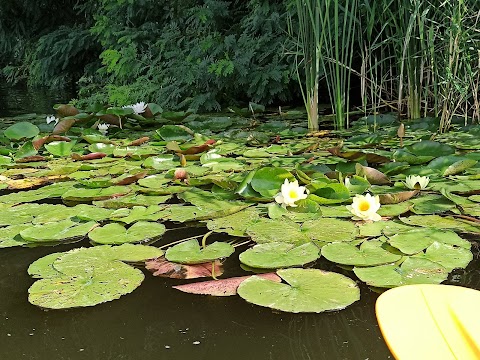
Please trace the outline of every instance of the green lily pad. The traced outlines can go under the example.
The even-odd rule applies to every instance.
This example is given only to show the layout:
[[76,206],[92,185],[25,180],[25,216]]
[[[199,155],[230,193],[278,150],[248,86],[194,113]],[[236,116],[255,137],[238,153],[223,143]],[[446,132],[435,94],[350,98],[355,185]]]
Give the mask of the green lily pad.
[[104,153],[108,155],[114,154],[113,153],[116,147],[115,145],[111,144],[104,143],[100,142],[96,142],[96,143],[91,144],[88,146],[88,150],[93,153],[96,152]]
[[89,238],[96,243],[101,244],[114,244],[135,243],[147,241],[160,236],[164,234],[166,230],[165,226],[159,223],[143,221],[137,222],[127,229],[123,226],[117,223],[108,224],[102,227],[98,227],[96,228],[88,234]]
[[61,256],[66,253],[52,253],[41,258],[30,264],[27,271],[30,276],[34,278],[43,278],[45,279],[58,277],[63,275],[53,267],[53,263]]
[[448,275],[448,270],[440,264],[424,259],[411,257],[406,259],[400,266],[393,264],[370,267],[355,267],[354,271],[357,276],[368,285],[383,288],[389,288],[403,285],[418,284],[438,284],[447,279]]
[[197,240],[189,240],[169,248],[164,255],[168,261],[184,264],[199,264],[230,256],[235,250],[233,246],[224,242],[215,242],[207,246],[202,250]]
[[72,148],[75,146],[76,142],[74,141],[69,142],[63,141],[54,141],[44,145],[45,149],[50,153],[53,155],[61,157],[64,156],[69,156],[72,152]]
[[172,179],[168,179],[163,175],[157,174],[159,175],[151,175],[146,177],[142,179],[139,179],[137,183],[141,186],[153,189],[160,189],[165,188],[167,183]]
[[455,149],[452,147],[446,144],[434,141],[428,140],[424,140],[414,144],[410,146],[407,146],[407,150],[415,155],[420,156],[429,156],[436,157],[450,155],[455,153]]
[[170,154],[162,154],[164,155],[152,156],[147,158],[143,163],[143,167],[148,168],[152,168],[156,170],[167,170],[175,168],[181,165],[179,161],[174,159],[174,155]]
[[257,305],[263,306],[282,311],[295,313],[308,312],[318,313],[326,311],[339,310],[348,306],[360,299],[360,292],[354,281],[340,274],[313,269],[283,269],[276,272],[287,284],[283,283],[277,283],[257,276],[253,276],[241,283],[237,291],[240,296],[247,301]]
[[125,209],[121,209],[111,214],[111,219],[129,224],[139,221],[156,221],[163,217],[160,212],[163,208],[158,205],[152,205],[148,207],[139,206],[135,206],[127,211],[129,215],[125,215]]
[[288,171],[281,168],[271,167],[263,167],[265,168],[258,169],[253,176],[250,183],[253,189],[264,197],[269,198],[273,198],[279,191],[280,193],[281,185],[284,183],[285,179],[294,180],[293,175]]
[[110,186],[112,187],[104,188],[91,189],[87,188],[73,188],[69,190],[62,195],[62,199],[66,201],[71,201],[75,202],[86,201],[104,200],[117,197],[123,195],[125,195],[132,191],[130,187],[124,186]]
[[160,128],[161,129],[156,130],[156,132],[163,140],[168,141],[187,141],[191,139],[192,139],[192,135],[187,131],[183,128],[175,125],[165,125]]
[[19,235],[21,231],[26,229],[32,226],[31,224],[19,224],[5,227],[1,229],[0,236],[0,248],[5,248],[10,247],[21,246],[26,244],[29,242],[23,241]]
[[310,199],[322,205],[326,204],[330,204],[341,203],[346,201],[350,199],[350,191],[345,185],[337,183],[331,183],[321,187],[315,190],[314,194],[309,194],[309,199]]
[[79,223],[68,219],[61,221],[32,226],[20,232],[20,236],[26,241],[31,242],[54,242],[81,236],[85,236],[97,223],[92,221],[85,223]]
[[430,227],[440,229],[450,229],[456,231],[471,233],[480,233],[480,226],[476,223],[464,220],[451,217],[444,217],[437,215],[427,215],[423,216],[419,215],[414,215],[404,218],[399,219],[406,224],[411,225],[425,227]]
[[390,252],[383,242],[374,240],[363,242],[359,248],[349,243],[340,242],[328,244],[322,247],[322,255],[330,261],[344,265],[363,266],[370,266],[379,265],[396,262],[402,258],[401,255]]
[[305,222],[302,226],[302,233],[307,236],[316,243],[333,242],[346,242],[353,241],[358,231],[358,230],[353,222],[331,218],[323,218]]
[[254,268],[275,269],[296,266],[300,266],[317,260],[320,256],[318,247],[311,243],[308,243],[298,246],[286,243],[273,242],[269,243],[256,245],[252,248],[247,250],[239,255],[239,258],[242,263],[250,267]]
[[261,244],[263,243],[280,242],[298,245],[304,244],[310,242],[311,240],[307,235],[302,232],[300,226],[292,221],[288,220],[275,220],[260,218],[259,220],[247,228],[247,234],[257,243]]
[[39,134],[40,130],[37,126],[29,122],[19,122],[10,126],[4,130],[4,134],[8,139],[13,140],[19,140],[27,138],[32,138]]
[[466,268],[469,263],[473,260],[473,255],[471,251],[465,248],[453,246],[434,241],[426,250],[425,253],[422,252],[413,256],[416,258],[421,258],[429,260],[439,264],[446,268],[449,272],[456,268]]
[[252,223],[256,222],[259,218],[259,213],[257,209],[253,208],[248,208],[234,214],[210,220],[207,223],[207,228],[216,232],[224,232],[230,235],[235,236],[247,236],[246,232]]
[[416,214],[431,214],[442,213],[450,210],[455,208],[455,203],[444,197],[445,196],[431,194],[433,195],[429,195],[423,196],[410,200],[410,202],[413,206],[412,211]]
[[470,249],[471,245],[469,241],[465,240],[458,236],[455,232],[446,230],[441,230],[430,228],[428,229],[422,228],[420,229],[416,229],[394,235],[388,238],[388,242],[394,247],[406,254],[410,255],[415,254],[425,249],[435,242],[461,247],[466,249]]
[[168,201],[172,197],[169,195],[163,196],[159,196],[136,194],[128,195],[101,201],[94,201],[93,205],[109,209],[130,208],[137,206],[143,206],[147,207],[153,205],[162,204]]
[[141,271],[123,263],[122,262],[105,262],[101,268],[81,276],[62,276],[37,280],[29,289],[29,295],[28,299],[31,304],[44,308],[55,309],[63,309],[67,308],[93,306],[105,302],[117,299],[121,296],[129,293],[136,289],[144,279],[144,275]]

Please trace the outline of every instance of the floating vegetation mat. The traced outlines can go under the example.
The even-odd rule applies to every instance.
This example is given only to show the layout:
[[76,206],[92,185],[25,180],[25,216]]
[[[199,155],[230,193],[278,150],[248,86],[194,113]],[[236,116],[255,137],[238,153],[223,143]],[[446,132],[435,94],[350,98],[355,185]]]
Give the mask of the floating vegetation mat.
[[[246,118],[234,113],[218,116],[165,112],[154,104],[148,104],[149,116],[134,114],[129,109],[113,108],[81,112],[71,107],[60,106],[54,123],[46,124],[43,117],[33,114],[7,119],[0,151],[0,248],[42,246],[89,239],[91,246],[48,255],[32,263],[27,272],[37,280],[28,291],[29,301],[36,306],[54,309],[91,306],[116,299],[133,291],[140,285],[145,275],[139,268],[144,266],[156,276],[183,279],[214,278],[206,281],[186,281],[175,288],[188,293],[221,296],[240,296],[250,303],[286,312],[319,312],[343,309],[360,298],[358,280],[376,288],[389,288],[408,284],[444,282],[454,269],[466,267],[473,258],[471,241],[480,238],[480,126],[456,126],[448,134],[436,134],[435,122],[429,118],[405,123],[401,132],[395,116],[359,118],[348,132],[323,131],[311,134],[302,126],[306,121],[300,112],[256,113]],[[202,235],[166,244],[161,238],[176,226],[204,228]],[[251,274],[242,277],[222,279],[224,262],[232,262]],[[320,258],[337,265],[341,274],[321,269]],[[213,241],[216,233],[223,233],[222,241]],[[240,244],[243,250],[237,258],[235,250]],[[96,127],[105,119],[110,126]]]

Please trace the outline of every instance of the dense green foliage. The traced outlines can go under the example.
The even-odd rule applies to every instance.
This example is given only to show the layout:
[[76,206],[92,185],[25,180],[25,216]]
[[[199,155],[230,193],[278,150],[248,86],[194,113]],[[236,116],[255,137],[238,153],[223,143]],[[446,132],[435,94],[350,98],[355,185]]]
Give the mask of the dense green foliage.
[[[348,125],[348,117],[353,109],[368,115],[392,110],[407,118],[433,117],[440,119],[440,131],[447,130],[455,118],[462,117],[466,123],[480,119],[480,100],[478,96],[480,73],[479,59],[480,37],[477,27],[480,4],[477,0],[464,0],[456,2],[409,0],[337,0],[238,0],[166,1],[142,0],[68,0],[60,5],[52,0],[33,2],[8,0],[0,2],[0,71],[10,81],[26,79],[32,85],[42,85],[57,88],[77,83],[80,107],[97,102],[119,106],[141,101],[157,103],[167,109],[219,110],[223,106],[251,102],[267,105],[298,99],[302,90],[312,129],[320,94],[328,94],[338,129]],[[297,78],[303,83],[301,89],[294,83]],[[361,110],[352,108],[361,105]]]
[[[0,51],[9,61],[2,71],[13,81],[27,76],[31,84],[57,87],[67,83],[67,78],[72,77],[80,83],[80,96],[88,102],[98,101],[121,105],[149,99],[169,108],[220,109],[221,105],[238,101],[251,101],[269,104],[276,100],[289,100],[292,69],[285,58],[283,48],[286,38],[286,7],[283,1],[273,2],[261,0],[239,1],[158,1],[148,0],[138,1],[105,0],[101,1],[80,1],[66,6],[76,12],[58,11],[65,23],[49,23],[49,18],[34,19],[43,30],[24,34],[21,30],[2,23],[1,28],[6,37],[22,37],[22,42],[17,45],[22,50],[14,55],[15,48],[6,46]],[[14,5],[2,2],[0,9],[3,18],[16,8],[27,8],[26,4]],[[35,13],[46,15],[52,1],[42,1]]]

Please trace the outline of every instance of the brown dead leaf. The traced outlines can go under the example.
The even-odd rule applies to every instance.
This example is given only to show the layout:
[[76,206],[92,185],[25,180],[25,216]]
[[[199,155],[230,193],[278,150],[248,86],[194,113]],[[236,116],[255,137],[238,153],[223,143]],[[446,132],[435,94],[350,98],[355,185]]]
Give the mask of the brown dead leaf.
[[413,191],[406,191],[395,193],[387,194],[383,194],[379,195],[380,204],[384,205],[391,204],[397,204],[405,201],[411,199],[411,198],[419,193],[419,190],[415,190]]
[[149,173],[145,171],[146,172],[141,172],[131,176],[126,177],[116,182],[114,180],[115,185],[128,185],[134,183],[138,180],[143,178]]
[[100,159],[107,156],[107,154],[99,152],[95,152],[93,153],[92,153],[84,155],[80,155],[76,153],[72,153],[71,156],[71,158],[75,161],[92,160],[96,159]]
[[[173,288],[187,293],[206,295],[219,296],[229,296],[236,295],[238,287],[240,283],[254,275],[249,276],[235,277],[226,279],[205,281],[188,284],[173,286]],[[279,283],[281,282],[281,278],[275,273],[266,273],[264,274],[258,274],[257,276]]]
[[79,110],[74,107],[74,106],[66,104],[62,104],[64,105],[60,105],[56,110],[58,115],[61,117],[75,116],[75,115],[79,114]]
[[338,146],[327,149],[331,154],[339,157],[347,159],[351,161],[360,161],[365,160],[369,163],[373,163],[377,164],[386,163],[391,161],[389,158],[371,153],[366,153],[358,151],[353,151],[341,152],[343,145]]
[[357,163],[355,166],[356,171],[356,175],[363,177],[367,177],[365,178],[373,185],[382,185],[391,184],[391,182],[387,176],[381,172],[373,168],[361,165],[362,164]]
[[48,143],[55,141],[64,141],[69,142],[72,140],[69,138],[64,136],[56,135],[49,135],[32,141],[32,143],[35,149],[38,150],[45,144]]
[[32,178],[15,179],[17,180],[9,179],[3,181],[8,184],[8,189],[14,190],[27,189],[35,187],[53,183],[53,182],[60,181],[66,178],[65,176],[61,176],[55,175],[56,176],[51,176],[36,178],[30,177]]
[[[155,276],[179,279],[192,279],[204,277],[212,277],[212,262],[193,265],[187,265],[170,262],[163,257],[160,258],[146,261],[146,269],[150,270],[153,274]],[[214,273],[215,277],[223,275],[223,265],[218,259],[214,263],[215,268]]]
[[53,135],[56,135],[67,132],[75,123],[77,121],[74,119],[68,119],[64,120],[61,120],[55,127],[52,132]]
[[149,141],[150,139],[150,138],[146,136],[135,140],[128,144],[127,146],[138,146],[144,143]]
[[44,161],[48,160],[43,156],[39,155],[32,155],[34,156],[29,156],[25,157],[15,160],[16,163],[20,163],[35,162]]

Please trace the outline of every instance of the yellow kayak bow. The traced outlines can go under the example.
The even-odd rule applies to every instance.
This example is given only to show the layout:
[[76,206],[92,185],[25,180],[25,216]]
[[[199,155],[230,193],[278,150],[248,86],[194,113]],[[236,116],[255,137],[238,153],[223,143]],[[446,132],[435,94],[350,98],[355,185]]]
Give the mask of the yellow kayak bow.
[[458,286],[443,285],[420,284],[403,286],[388,290],[379,297],[376,303],[376,316],[383,336],[391,352],[397,360],[467,360],[480,359],[480,291]]

